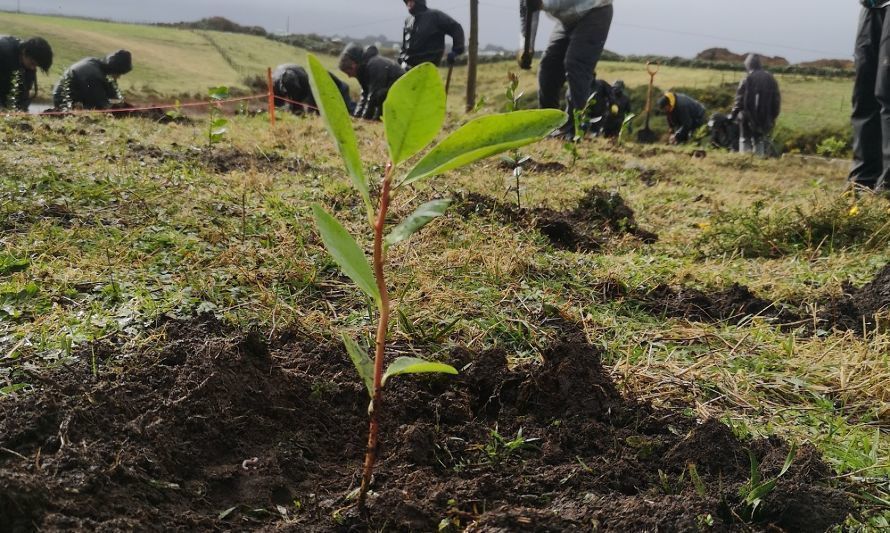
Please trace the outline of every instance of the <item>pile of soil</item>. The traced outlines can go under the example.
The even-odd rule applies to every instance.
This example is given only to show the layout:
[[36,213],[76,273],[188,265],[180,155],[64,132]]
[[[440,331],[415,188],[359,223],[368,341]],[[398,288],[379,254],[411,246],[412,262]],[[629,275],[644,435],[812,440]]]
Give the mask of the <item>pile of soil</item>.
[[[560,162],[552,161],[538,161],[529,157],[520,163],[518,166],[522,168],[524,172],[542,173],[551,172],[561,172],[565,170],[566,166]],[[497,168],[508,171],[512,173],[516,166],[509,161],[501,160]]]
[[842,295],[823,304],[818,314],[822,326],[827,329],[849,330],[860,334],[874,330],[878,325],[880,316],[884,317],[880,322],[885,330],[890,322],[890,263],[877,274],[873,280],[859,289],[848,283],[844,283]]
[[732,286],[709,293],[690,287],[673,288],[665,284],[659,285],[650,291],[635,296],[638,305],[650,312],[659,315],[710,323],[725,322],[737,323],[751,316],[757,316],[781,323],[792,323],[800,320],[797,315],[783,306],[758,297],[746,286],[734,282]]
[[645,243],[657,242],[658,235],[639,228],[635,220],[634,212],[619,194],[594,187],[588,190],[575,208],[567,211],[557,211],[544,207],[524,208],[473,192],[456,196],[455,209],[462,217],[477,216],[493,218],[503,223],[524,227],[533,226],[549,240],[554,247],[571,251],[597,251],[611,238],[623,234],[633,235]]
[[181,151],[166,149],[157,146],[145,145],[135,142],[128,142],[128,149],[132,156],[143,160],[150,159],[161,162],[166,161],[186,162],[203,165],[211,171],[221,173],[227,173],[240,170],[257,170],[271,172],[305,172],[312,167],[301,158],[286,157],[276,152],[247,152],[227,147],[218,147],[211,150],[203,149],[188,149]]
[[[726,426],[712,419],[704,424],[621,397],[602,365],[596,348],[576,342],[555,345],[544,354],[543,363],[510,370],[505,352],[454,350],[450,362],[460,369],[460,375],[404,378],[392,381],[384,396],[380,458],[365,518],[343,496],[357,485],[367,428],[367,396],[342,348],[294,331],[267,344],[254,334],[238,334],[207,320],[166,324],[161,345],[128,355],[104,344],[93,347],[101,364],[95,379],[85,361],[42,378],[32,377],[36,389],[0,404],[0,523],[10,530],[211,530],[362,531],[366,530],[499,532],[504,531],[690,531],[706,527],[714,531],[776,530],[819,533],[843,520],[852,507],[843,492],[825,484],[831,473],[811,446],[799,449],[791,467],[752,515],[739,493],[749,479],[749,450],[757,457],[764,480],[777,476],[789,449],[780,439],[739,441]],[[704,490],[695,490],[688,465],[695,464]]]

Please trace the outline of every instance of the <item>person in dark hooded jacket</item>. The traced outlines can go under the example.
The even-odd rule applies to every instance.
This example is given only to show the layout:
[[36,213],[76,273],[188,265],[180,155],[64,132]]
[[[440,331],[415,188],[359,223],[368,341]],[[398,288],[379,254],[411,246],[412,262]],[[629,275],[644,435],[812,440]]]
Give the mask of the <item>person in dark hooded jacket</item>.
[[377,120],[381,117],[383,105],[390,87],[406,72],[393,60],[380,56],[376,47],[370,46],[364,49],[359,45],[350,42],[344,50],[340,57],[339,68],[349,76],[357,79],[362,89],[361,97],[355,108],[353,115],[358,118]]
[[862,6],[855,46],[855,78],[852,102],[853,150],[853,165],[849,178],[852,183],[877,190],[890,188],[890,71],[887,67],[890,62],[890,19],[887,15],[887,0],[860,0]]
[[445,35],[451,36],[452,46],[447,58],[449,65],[453,65],[456,58],[464,53],[465,36],[462,26],[451,17],[443,12],[435,9],[428,8],[426,0],[404,0],[410,14],[404,25],[402,46],[399,58],[399,64],[406,70],[425,62],[430,62],[438,66],[441,61],[445,50]]
[[[317,106],[311,90],[308,73],[303,67],[293,64],[283,64],[276,67],[272,74],[273,91],[276,98],[276,105],[285,105],[291,112],[298,114],[306,111],[317,112]],[[329,73],[332,79],[339,90],[350,113],[354,111],[355,105],[350,96],[348,85],[332,73]],[[289,103],[281,98],[286,98]]]
[[704,106],[696,100],[682,93],[677,93],[668,91],[657,101],[657,107],[663,111],[666,115],[671,134],[670,140],[671,144],[681,144],[687,142],[693,133],[706,123],[706,111]]
[[770,134],[774,127],[781,108],[781,97],[778,84],[773,75],[762,69],[760,57],[755,54],[749,54],[745,61],[746,70],[749,74],[740,82],[730,117],[738,122],[740,128],[739,149],[740,153],[754,153],[763,157],[768,154],[767,146]]
[[122,100],[123,98],[117,85],[117,79],[132,70],[132,60],[131,53],[126,50],[119,50],[102,59],[98,58],[85,58],[68,68],[63,74],[54,90],[54,106],[61,110],[69,110],[77,108],[86,109],[109,109],[112,105],[110,100]]
[[37,79],[36,72],[38,68],[46,74],[51,67],[53,60],[53,51],[46,39],[35,37],[22,41],[15,37],[9,36],[0,36],[0,108],[12,109],[18,111],[27,112],[31,101],[37,92]]

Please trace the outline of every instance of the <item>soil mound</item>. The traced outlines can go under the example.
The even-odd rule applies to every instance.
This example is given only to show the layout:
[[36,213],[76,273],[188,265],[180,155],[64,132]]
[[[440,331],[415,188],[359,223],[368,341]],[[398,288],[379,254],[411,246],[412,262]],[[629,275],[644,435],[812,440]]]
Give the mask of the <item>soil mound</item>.
[[859,289],[848,283],[844,284],[843,293],[840,297],[827,302],[819,313],[819,317],[823,324],[829,329],[851,330],[861,334],[867,331],[871,331],[877,327],[879,322],[886,328],[890,322],[890,263],[879,272],[873,280]]
[[246,152],[232,148],[216,148],[212,150],[200,149],[188,149],[181,151],[166,149],[150,145],[144,145],[134,142],[129,142],[128,147],[132,156],[144,160],[148,159],[161,162],[167,161],[184,162],[205,166],[209,170],[219,173],[226,173],[242,170],[257,170],[269,172],[303,172],[308,170],[312,167],[305,161],[299,158],[287,157],[275,152]]
[[618,193],[592,188],[585,195],[574,209],[566,211],[557,211],[547,208],[524,208],[476,193],[457,195],[455,203],[456,210],[462,217],[479,216],[495,219],[503,223],[523,227],[533,226],[557,248],[572,251],[597,251],[611,238],[624,234],[633,235],[645,243],[657,242],[658,236],[639,227],[635,220],[634,212]]
[[667,285],[660,285],[648,292],[637,297],[639,304],[648,311],[660,315],[686,319],[699,322],[725,322],[738,323],[756,315],[782,323],[794,322],[799,317],[782,306],[758,297],[746,286],[735,283],[728,288],[709,293],[690,287],[673,288]]
[[[549,172],[561,172],[565,170],[566,166],[560,162],[552,161],[539,161],[529,158],[522,161],[518,166],[522,168],[524,172],[544,173]],[[510,161],[503,160],[498,164],[498,168],[512,172],[513,172],[517,165],[514,164]]]
[[[370,517],[361,517],[344,497],[357,483],[367,426],[367,397],[341,347],[295,331],[267,343],[258,335],[233,332],[211,320],[167,323],[158,334],[161,344],[123,357],[101,349],[98,378],[85,362],[62,369],[37,384],[33,392],[0,401],[0,523],[12,530],[211,530],[354,531],[385,528],[406,531],[569,531],[599,526],[599,531],[688,530],[709,522],[715,531],[786,530],[820,532],[844,519],[851,507],[843,492],[825,485],[829,471],[812,449],[806,447],[746,525],[737,517],[747,516],[740,490],[748,481],[747,447],[757,456],[764,480],[776,475],[789,448],[779,439],[744,442],[716,420],[699,425],[690,419],[656,410],[620,395],[602,365],[596,348],[576,342],[558,344],[544,354],[544,363],[509,369],[505,352],[455,350],[450,361],[462,370],[459,376],[425,376],[394,380],[384,395],[380,459],[369,501]],[[707,492],[699,496],[688,475],[688,464],[695,463]]]

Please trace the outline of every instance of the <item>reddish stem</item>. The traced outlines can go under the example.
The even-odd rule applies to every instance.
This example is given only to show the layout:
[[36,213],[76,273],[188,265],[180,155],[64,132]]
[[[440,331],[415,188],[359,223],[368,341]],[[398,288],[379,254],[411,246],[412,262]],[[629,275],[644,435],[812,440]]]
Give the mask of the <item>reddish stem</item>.
[[358,499],[358,505],[361,510],[365,509],[366,496],[370,483],[377,456],[377,447],[379,426],[378,417],[378,409],[381,405],[382,391],[382,382],[386,336],[390,317],[390,301],[384,275],[385,252],[383,246],[383,234],[385,227],[385,221],[390,203],[392,164],[388,163],[386,168],[374,230],[373,267],[380,297],[379,308],[380,313],[377,330],[374,375],[374,391],[369,412],[370,420],[368,442],[364,464],[361,486]]

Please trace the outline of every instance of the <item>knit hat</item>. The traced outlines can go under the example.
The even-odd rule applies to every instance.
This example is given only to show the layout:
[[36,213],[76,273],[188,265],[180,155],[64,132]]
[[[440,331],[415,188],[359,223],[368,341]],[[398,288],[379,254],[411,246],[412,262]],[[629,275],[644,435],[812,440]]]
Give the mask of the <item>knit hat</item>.
[[108,55],[105,61],[107,74],[114,75],[122,75],[132,71],[132,60],[131,53],[126,50],[119,50]]

